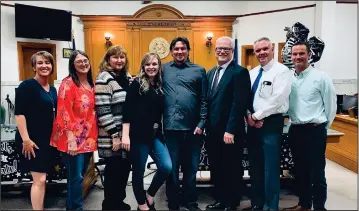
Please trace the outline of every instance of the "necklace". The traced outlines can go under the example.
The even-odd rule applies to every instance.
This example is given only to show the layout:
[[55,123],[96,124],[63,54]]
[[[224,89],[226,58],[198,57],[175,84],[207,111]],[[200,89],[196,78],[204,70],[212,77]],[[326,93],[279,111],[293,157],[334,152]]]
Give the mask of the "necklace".
[[49,84],[47,84],[49,87],[49,92],[47,92],[47,91],[40,83],[36,77],[34,77],[34,78],[42,88],[45,92],[51,101],[52,105],[53,117],[53,121],[54,121],[56,116],[55,115],[55,110],[56,112],[54,100],[51,93],[51,88]]
[[51,93],[51,88],[50,86],[49,92],[47,92],[45,91],[47,95],[50,99],[52,104],[53,118],[53,120],[55,120],[55,116],[56,118],[55,113],[56,109],[55,108],[54,100]]

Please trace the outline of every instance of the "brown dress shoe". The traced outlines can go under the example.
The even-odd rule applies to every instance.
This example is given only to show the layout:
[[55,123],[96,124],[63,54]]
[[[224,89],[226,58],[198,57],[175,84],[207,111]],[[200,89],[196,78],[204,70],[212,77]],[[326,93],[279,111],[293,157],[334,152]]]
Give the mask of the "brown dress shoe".
[[307,209],[302,207],[298,205],[295,206],[287,208],[284,208],[283,211],[308,211],[312,209]]

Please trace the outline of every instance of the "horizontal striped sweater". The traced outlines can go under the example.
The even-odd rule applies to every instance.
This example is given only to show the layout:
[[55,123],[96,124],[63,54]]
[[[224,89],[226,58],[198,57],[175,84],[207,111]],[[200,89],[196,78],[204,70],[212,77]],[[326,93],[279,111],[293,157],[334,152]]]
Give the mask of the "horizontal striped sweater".
[[[98,137],[98,151],[100,157],[107,157],[118,156],[127,157],[124,150],[112,151],[112,135],[118,132],[121,138],[123,120],[122,110],[126,97],[126,92],[118,83],[115,79],[113,74],[106,71],[102,71],[98,76],[95,83],[95,104],[98,123],[99,132]],[[127,77],[130,77],[129,73]]]

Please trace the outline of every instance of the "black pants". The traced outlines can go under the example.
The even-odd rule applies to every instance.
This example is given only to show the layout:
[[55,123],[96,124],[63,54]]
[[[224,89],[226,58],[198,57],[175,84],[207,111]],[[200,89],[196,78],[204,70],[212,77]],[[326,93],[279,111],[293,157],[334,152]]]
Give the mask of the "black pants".
[[120,156],[105,158],[105,163],[106,163],[104,175],[105,179],[104,184],[104,199],[102,205],[102,210],[121,210],[121,204],[126,197],[126,189],[130,171],[131,169],[131,164],[129,159],[125,159]]
[[291,125],[289,132],[289,138],[293,154],[295,179],[297,183],[299,192],[299,205],[307,209],[311,209],[313,204],[315,210],[325,210],[325,204],[327,197],[327,187],[325,175],[325,168],[326,162],[325,157],[327,133],[326,123],[315,126],[313,125]]
[[214,185],[214,196],[215,200],[220,202],[228,207],[231,206],[239,206],[242,193],[243,176],[242,160],[243,152],[243,139],[237,139],[235,135],[234,144],[225,144],[223,139],[224,135],[224,131],[220,132],[213,129],[214,132],[210,134],[207,140],[208,146],[208,152],[210,168],[211,181]]

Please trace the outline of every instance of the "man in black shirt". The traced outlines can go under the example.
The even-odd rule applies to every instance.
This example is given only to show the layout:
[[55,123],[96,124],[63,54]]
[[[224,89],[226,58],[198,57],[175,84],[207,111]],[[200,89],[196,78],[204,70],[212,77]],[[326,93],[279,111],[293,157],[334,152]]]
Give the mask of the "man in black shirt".
[[[164,112],[163,118],[164,124],[164,132],[172,163],[172,172],[166,183],[166,193],[168,201],[168,206],[170,210],[178,210],[179,208],[187,210],[200,210],[197,203],[196,182],[196,177],[199,161],[200,152],[202,145],[201,135],[202,135],[207,116],[207,106],[206,99],[207,87],[206,72],[204,68],[198,65],[191,63],[188,57],[190,48],[189,41],[184,37],[178,37],[173,39],[170,45],[171,54],[174,60],[163,65]],[[179,165],[183,173],[182,190],[180,189],[179,172]]]

